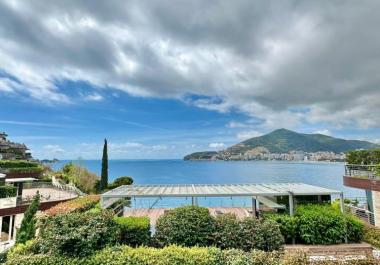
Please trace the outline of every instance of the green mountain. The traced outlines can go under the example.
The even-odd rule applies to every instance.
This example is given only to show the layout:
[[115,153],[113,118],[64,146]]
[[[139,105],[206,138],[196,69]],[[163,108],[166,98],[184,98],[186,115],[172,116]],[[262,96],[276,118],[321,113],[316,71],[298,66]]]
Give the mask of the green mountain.
[[[358,149],[371,149],[380,148],[380,145],[379,145],[365,141],[340,139],[325,135],[319,134],[304,134],[285,129],[277,129],[277,130],[262,136],[249,139],[230,147],[217,153],[221,156],[239,154],[243,154],[248,151],[258,150],[258,148],[266,150],[271,153],[287,153],[291,151],[297,151],[312,152],[325,151],[337,153],[347,152],[348,151]],[[202,156],[202,152],[198,152],[185,157],[186,160],[189,160],[210,159]],[[204,152],[209,157],[211,152]]]

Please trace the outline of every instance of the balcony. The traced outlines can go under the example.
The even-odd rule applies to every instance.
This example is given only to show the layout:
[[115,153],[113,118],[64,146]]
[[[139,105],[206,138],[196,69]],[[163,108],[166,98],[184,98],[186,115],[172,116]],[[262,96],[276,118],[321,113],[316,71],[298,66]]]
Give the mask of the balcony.
[[376,191],[380,191],[380,176],[375,174],[375,165],[352,165],[350,164],[345,166],[345,175],[343,178],[343,182],[345,186],[362,189]]

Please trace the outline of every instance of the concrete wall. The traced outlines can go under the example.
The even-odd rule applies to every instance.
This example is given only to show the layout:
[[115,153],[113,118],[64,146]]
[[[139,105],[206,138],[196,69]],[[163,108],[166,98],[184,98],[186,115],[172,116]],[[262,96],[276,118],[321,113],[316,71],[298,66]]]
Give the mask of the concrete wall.
[[372,197],[374,210],[375,224],[376,226],[380,227],[380,192],[378,191],[372,191]]

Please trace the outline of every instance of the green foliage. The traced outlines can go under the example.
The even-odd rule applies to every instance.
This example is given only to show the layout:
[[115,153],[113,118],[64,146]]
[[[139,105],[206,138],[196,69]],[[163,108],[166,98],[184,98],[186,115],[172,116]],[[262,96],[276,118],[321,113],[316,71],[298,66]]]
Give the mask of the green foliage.
[[215,217],[215,230],[213,236],[214,244],[218,247],[224,249],[234,248],[238,249],[241,248],[243,243],[241,239],[241,228],[240,224],[241,224],[240,220],[233,214],[226,214]]
[[133,265],[228,265],[344,265],[377,265],[380,263],[370,258],[359,259],[331,260],[320,261],[308,260],[304,253],[298,253],[284,256],[281,252],[267,252],[259,251],[245,252],[241,250],[232,249],[228,250],[222,250],[215,248],[206,248],[196,247],[188,248],[176,246],[171,246],[160,249],[150,248],[145,247],[133,248],[126,246],[117,246],[99,251],[93,255],[85,258],[70,258],[62,256],[53,256],[37,254],[37,255],[28,254],[20,255],[13,255],[9,257],[6,265],[106,265],[120,265],[124,264]]
[[70,162],[64,165],[59,172],[56,173],[56,177],[67,183],[72,183],[81,190],[86,193],[95,193],[96,191],[96,185],[99,178],[96,174],[89,171],[84,167],[77,165],[74,164]]
[[19,168],[28,168],[37,167],[41,166],[38,163],[24,160],[0,160],[0,168],[4,169]]
[[284,239],[277,223],[271,220],[266,220],[264,219],[260,220],[250,217],[246,217],[241,223],[241,232],[242,250],[249,251],[255,249],[267,251],[279,250],[282,249],[284,243]]
[[346,224],[344,216],[330,207],[323,207],[315,205],[304,206],[298,207],[297,212],[299,222],[299,226],[300,236],[301,240],[308,244],[334,244],[343,243],[345,239],[346,231]]
[[17,194],[17,188],[13,186],[7,185],[3,185],[5,186],[0,186],[0,198],[2,198],[15,197]]
[[284,237],[287,243],[291,243],[293,238],[297,238],[299,233],[298,228],[299,226],[297,217],[288,215],[286,214],[269,214],[265,216],[265,217],[272,220],[277,222],[279,225],[281,233]]
[[131,177],[127,176],[123,176],[123,177],[116,178],[112,183],[108,185],[109,190],[110,189],[113,189],[123,185],[132,185],[133,183],[133,179]]
[[380,248],[380,228],[368,225],[365,225],[364,230],[363,240],[376,248]]
[[196,206],[185,206],[168,211],[157,220],[156,227],[156,232],[154,236],[155,244],[160,247],[172,244],[177,244],[183,246],[193,246],[197,245],[202,246],[207,246],[211,244],[212,240],[212,234],[214,231],[214,220],[207,208],[204,208]]
[[42,253],[56,254],[60,255],[76,257],[86,256],[92,254],[95,250],[99,250],[108,245],[115,244],[120,234],[119,227],[113,219],[113,213],[105,211],[100,213],[74,213],[63,215],[48,216],[41,221],[40,230],[38,241],[39,247]]
[[234,215],[229,214],[213,218],[209,213],[208,209],[194,206],[186,206],[169,211],[159,218],[156,225],[156,232],[154,239],[156,245],[161,247],[172,244],[176,244],[184,246],[207,246],[214,245],[223,249],[234,248],[239,248],[248,251],[255,249],[269,251],[281,249],[284,241],[277,223],[271,220],[260,220],[250,217],[240,220]]
[[341,214],[339,208],[333,207],[329,205],[306,205],[297,207],[296,216],[292,217],[284,214],[269,214],[264,217],[275,221],[280,225],[280,229],[282,234],[288,243],[290,243],[293,237],[298,243],[315,244],[329,244],[344,243],[346,235],[349,242],[360,242],[363,237],[363,223],[355,217],[351,215],[345,215]]
[[38,210],[38,209],[40,202],[40,196],[38,191],[37,193],[34,197],[32,202],[24,214],[24,218],[22,220],[20,228],[18,231],[16,238],[16,243],[25,243],[25,242],[34,238],[36,233],[36,218],[35,216]]
[[103,190],[107,188],[108,184],[108,152],[107,141],[105,138],[104,143],[102,159],[101,177],[100,184],[100,190]]
[[53,207],[45,211],[45,214],[49,215],[66,214],[74,212],[84,212],[93,208],[98,204],[100,200],[100,196],[98,195],[88,195],[80,197],[64,202],[60,203]]
[[375,149],[371,150],[361,150],[351,151],[346,154],[346,160],[348,164],[356,164],[360,165],[361,164],[365,165],[380,164],[380,149]]
[[150,225],[149,218],[145,217],[115,217],[114,219],[120,227],[121,233],[121,243],[133,246],[148,245],[150,241]]

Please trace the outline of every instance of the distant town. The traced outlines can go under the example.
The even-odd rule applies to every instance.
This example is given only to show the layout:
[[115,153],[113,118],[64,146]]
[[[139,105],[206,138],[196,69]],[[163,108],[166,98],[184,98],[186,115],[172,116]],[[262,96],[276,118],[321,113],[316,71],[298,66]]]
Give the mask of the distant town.
[[295,151],[291,151],[287,153],[278,153],[262,152],[258,152],[256,150],[252,151],[248,151],[244,153],[238,154],[232,154],[228,152],[219,152],[216,154],[209,157],[209,160],[226,160],[224,161],[233,160],[272,160],[295,161],[319,161],[336,162],[340,162],[345,161],[346,157],[345,153],[337,153],[326,151],[313,152]]

